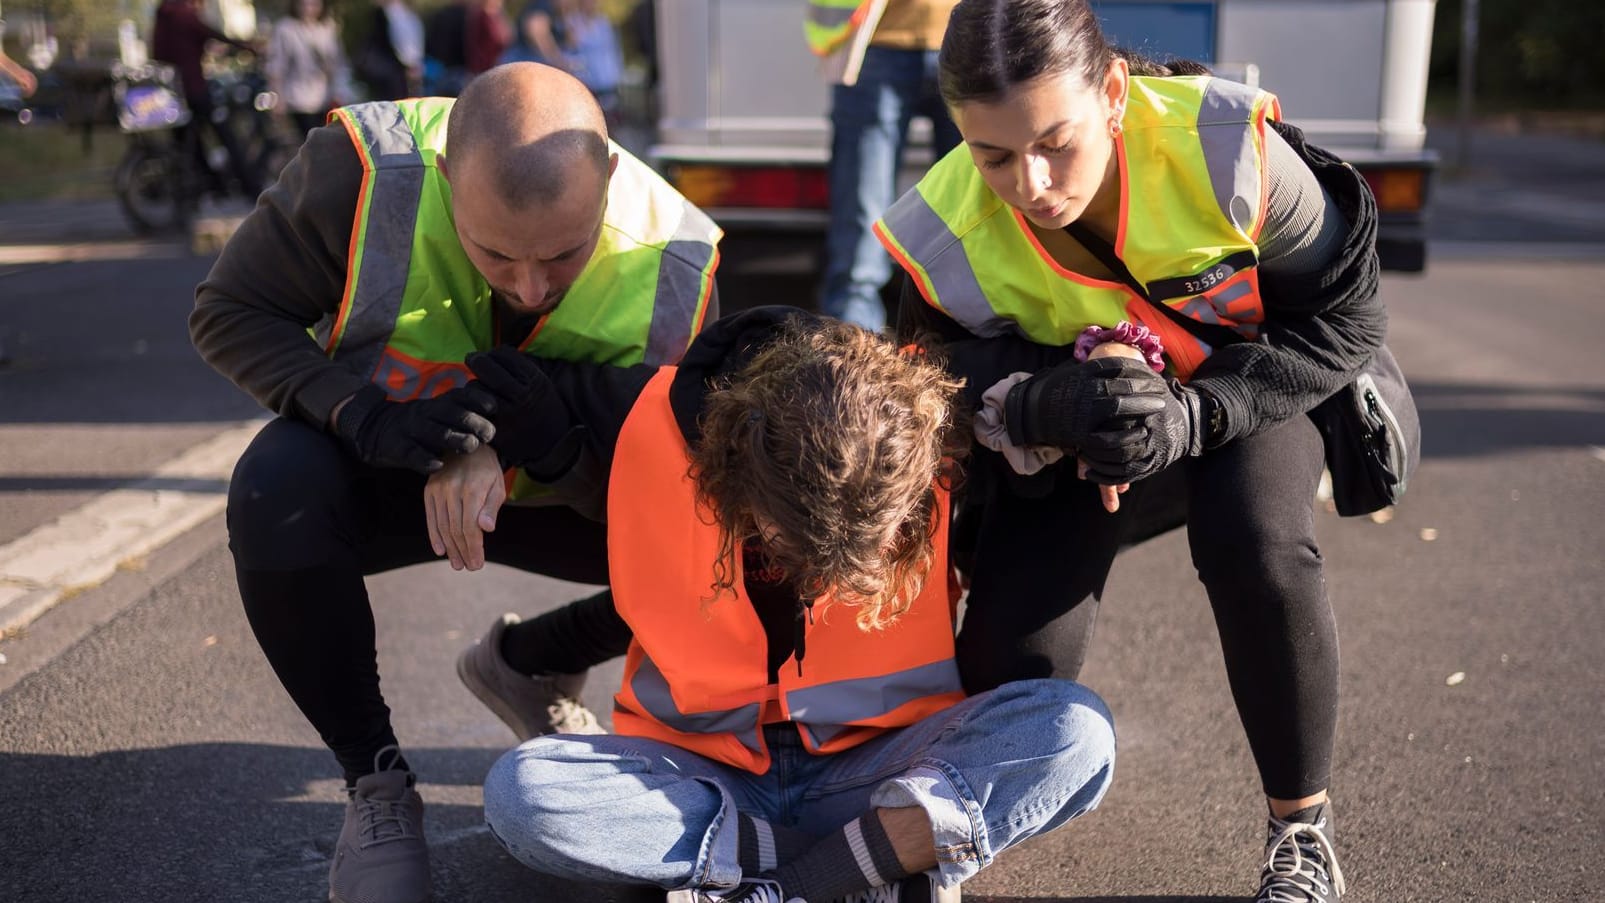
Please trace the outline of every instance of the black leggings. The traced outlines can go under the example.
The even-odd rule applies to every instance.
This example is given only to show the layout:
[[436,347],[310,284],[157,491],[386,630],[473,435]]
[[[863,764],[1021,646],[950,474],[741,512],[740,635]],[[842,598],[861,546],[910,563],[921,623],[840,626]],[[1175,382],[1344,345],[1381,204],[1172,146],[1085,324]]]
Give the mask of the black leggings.
[[1324,460],[1319,434],[1306,416],[1180,464],[1131,488],[1113,516],[1102,508],[1094,485],[1074,478],[1072,461],[1058,465],[1051,491],[1034,498],[997,473],[1002,461],[988,452],[975,460],[977,483],[954,532],[972,531],[974,548],[957,550],[973,576],[958,645],[959,664],[968,692],[977,693],[1008,681],[1049,676],[1075,678],[1083,665],[1107,575],[1121,545],[1157,534],[1186,520],[1193,564],[1212,604],[1233,695],[1267,796],[1293,800],[1324,790],[1328,784],[1337,708],[1338,643],[1313,528],[1314,497]]
[[[396,740],[379,686],[373,614],[363,577],[406,565],[438,560],[429,546],[422,495],[426,478],[406,471],[367,468],[345,453],[334,438],[299,421],[281,418],[266,425],[237,463],[230,487],[227,518],[238,583],[246,614],[259,643],[282,684],[341,764],[349,780],[372,771],[374,754]],[[499,512],[496,530],[486,536],[486,559],[519,569],[579,583],[608,583],[605,527],[563,507],[508,507]],[[606,591],[586,601],[620,626]],[[620,646],[598,654],[607,659],[623,650]]]

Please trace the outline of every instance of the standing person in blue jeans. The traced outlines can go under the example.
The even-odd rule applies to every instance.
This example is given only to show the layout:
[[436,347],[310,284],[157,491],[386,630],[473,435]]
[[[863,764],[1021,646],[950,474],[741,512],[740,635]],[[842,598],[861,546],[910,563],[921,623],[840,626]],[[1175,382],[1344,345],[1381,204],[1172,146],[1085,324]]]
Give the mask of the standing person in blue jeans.
[[820,310],[827,314],[875,331],[886,327],[886,313],[880,292],[892,273],[892,262],[871,232],[872,225],[894,201],[911,118],[919,113],[931,118],[933,158],[940,158],[961,140],[937,92],[937,54],[954,0],[887,0],[877,23],[864,20],[880,4],[862,0],[812,0],[808,5],[808,42],[816,54],[847,53],[856,28],[874,28],[863,51],[855,82],[832,85],[830,114],[832,134],[829,170],[830,206]]
[[[921,354],[901,351],[879,334],[789,308],[761,307],[720,321],[700,333],[678,367],[601,368],[532,358],[505,347],[468,363],[498,397],[547,399],[555,437],[580,422],[607,479],[609,567],[617,610],[633,634],[611,735],[564,734],[533,739],[503,756],[484,786],[487,824],[511,854],[533,869],[575,880],[659,886],[684,903],[783,903],[850,899],[957,900],[959,887],[1009,846],[1057,827],[1097,806],[1111,779],[1115,740],[1108,710],[1093,692],[1067,679],[1028,680],[965,699],[954,658],[954,592],[947,555],[947,532],[958,383]],[[480,470],[487,486],[499,477],[493,454],[476,454],[447,465]],[[459,510],[446,521],[469,524],[482,512]]]

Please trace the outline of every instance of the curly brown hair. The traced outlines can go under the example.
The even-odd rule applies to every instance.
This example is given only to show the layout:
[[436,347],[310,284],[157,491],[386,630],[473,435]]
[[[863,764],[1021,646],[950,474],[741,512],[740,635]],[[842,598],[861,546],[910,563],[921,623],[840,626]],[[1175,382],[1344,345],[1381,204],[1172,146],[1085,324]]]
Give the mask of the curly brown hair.
[[856,607],[859,626],[867,631],[888,625],[910,606],[934,566],[936,517],[934,483],[951,480],[964,444],[954,421],[960,383],[923,354],[902,352],[882,336],[836,321],[791,322],[740,370],[716,383],[707,397],[701,419],[701,441],[693,453],[692,471],[698,488],[699,514],[709,514],[721,533],[711,603],[734,587],[736,557],[748,540],[760,540],[768,565],[781,569],[807,599],[823,597]]

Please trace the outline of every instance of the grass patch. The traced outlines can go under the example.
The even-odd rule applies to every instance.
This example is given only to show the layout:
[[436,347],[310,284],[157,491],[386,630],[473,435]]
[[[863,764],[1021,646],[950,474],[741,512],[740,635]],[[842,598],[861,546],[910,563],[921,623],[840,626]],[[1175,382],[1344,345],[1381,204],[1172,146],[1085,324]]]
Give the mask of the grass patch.
[[113,173],[127,143],[121,132],[107,128],[97,128],[91,134],[86,148],[82,130],[54,122],[37,122],[25,127],[9,123],[0,126],[0,194],[0,202],[70,199],[100,199],[113,197]]

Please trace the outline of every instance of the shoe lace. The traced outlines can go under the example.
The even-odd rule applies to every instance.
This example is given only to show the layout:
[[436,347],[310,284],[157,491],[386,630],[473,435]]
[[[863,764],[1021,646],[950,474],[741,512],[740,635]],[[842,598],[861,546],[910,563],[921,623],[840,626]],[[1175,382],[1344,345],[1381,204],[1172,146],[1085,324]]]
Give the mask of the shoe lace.
[[1321,898],[1328,897],[1333,888],[1340,895],[1346,892],[1346,883],[1338,863],[1334,847],[1324,832],[1325,820],[1312,824],[1300,822],[1286,822],[1272,817],[1271,824],[1276,833],[1268,843],[1266,860],[1262,867],[1261,891],[1255,903],[1301,903],[1317,895]]
[[721,903],[787,903],[787,898],[784,897],[778,884],[768,880],[755,880],[737,886],[713,898]]
[[358,847],[362,849],[400,840],[417,839],[421,836],[416,831],[404,800],[388,800],[358,797],[356,803],[361,826],[360,835],[363,839]]
[[901,882],[894,882],[890,884],[880,885],[847,895],[840,903],[900,903],[901,895]]

